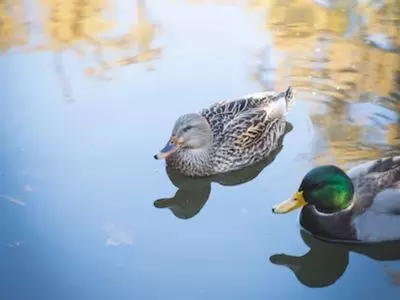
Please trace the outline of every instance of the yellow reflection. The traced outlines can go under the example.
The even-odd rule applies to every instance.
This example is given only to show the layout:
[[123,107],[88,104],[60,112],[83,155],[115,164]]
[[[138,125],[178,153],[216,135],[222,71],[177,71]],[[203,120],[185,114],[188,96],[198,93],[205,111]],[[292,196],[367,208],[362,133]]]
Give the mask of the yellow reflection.
[[189,3],[196,4],[203,4],[212,3],[226,5],[231,5],[238,4],[244,2],[244,0],[188,0]]
[[[333,159],[336,163],[343,164],[347,162],[376,158],[382,155],[388,150],[374,144],[364,142],[368,126],[350,121],[349,109],[351,104],[360,101],[360,97],[371,93],[382,97],[392,95],[398,90],[397,82],[400,70],[400,58],[399,53],[390,49],[398,47],[400,34],[398,24],[400,20],[400,1],[387,0],[381,8],[373,8],[370,4],[354,7],[350,1],[330,1],[334,7],[324,7],[310,0],[279,1],[267,0],[254,0],[250,3],[255,7],[264,7],[266,12],[265,27],[273,36],[275,49],[283,59],[276,64],[274,86],[267,87],[280,90],[290,84],[304,95],[300,98],[326,107],[323,113],[311,111],[311,117],[319,132],[327,142],[326,148],[316,156],[315,162],[320,163]],[[399,149],[398,130],[399,126],[393,125],[384,129],[392,149]],[[252,77],[264,84],[262,71],[271,69],[262,65]],[[384,37],[384,43],[374,45],[368,42],[376,34]],[[354,22],[356,12],[360,14],[367,23]],[[390,107],[399,113],[399,107]]]
[[[349,26],[350,22],[349,18],[352,7],[349,2],[343,1],[335,8],[330,9],[318,5],[311,0],[277,1],[258,0],[253,2],[259,6],[263,4],[268,7],[269,12],[266,16],[266,26],[274,35],[275,47],[284,54],[285,59],[278,67],[278,79],[289,75],[297,85],[303,88],[312,88],[315,82],[314,77],[324,77],[324,85],[332,89],[325,88],[324,92],[329,93],[334,96],[348,99],[347,95],[340,97],[345,91],[354,89],[357,93],[373,92],[386,96],[394,87],[396,73],[399,68],[400,61],[397,53],[383,51],[372,47],[360,39],[358,33],[344,37],[345,32],[350,31]],[[398,41],[400,33],[396,24],[400,19],[399,15],[394,13],[400,5],[388,0],[388,6],[378,11],[369,11],[368,16],[370,16],[364,35],[380,32],[388,35],[391,40]],[[288,83],[277,79],[276,89],[281,89]],[[393,12],[383,16],[382,11]],[[385,21],[385,27],[382,27],[383,17]],[[319,68],[311,66],[320,64]],[[339,89],[341,93],[334,91]],[[287,70],[289,64],[291,69]]]
[[[86,75],[104,77],[104,73],[113,67],[153,61],[161,56],[162,48],[153,46],[154,41],[157,36],[159,27],[150,19],[144,0],[139,0],[123,4],[132,4],[132,12],[126,11],[128,23],[131,19],[132,25],[125,34],[116,34],[112,32],[124,24],[113,21],[113,15],[117,3],[109,0],[38,0],[28,5],[35,5],[36,11],[31,13],[34,19],[39,16],[40,39],[30,39],[26,15],[27,5],[23,0],[1,0],[0,5],[0,54],[14,47],[23,46],[22,51],[28,52],[35,51],[53,51],[54,67],[62,88],[64,96],[70,101],[73,99],[72,90],[62,58],[64,51],[73,51],[80,57],[88,57],[93,59],[96,65],[85,70]],[[106,39],[105,35],[112,36]]]
[[[88,43],[100,34],[105,32],[113,27],[111,21],[104,21],[103,12],[109,8],[109,3],[105,0],[73,0],[69,1],[59,0],[40,0],[39,4],[40,8],[42,26],[45,34],[48,39],[48,43],[38,48],[41,49],[47,49],[57,51],[68,49],[72,49],[76,50],[79,42]],[[81,55],[83,50],[78,51]]]
[[27,29],[25,23],[25,16],[24,5],[23,0],[4,0],[0,2],[0,53],[7,51],[12,47],[24,45],[28,42],[28,36]]
[[378,33],[386,33],[392,41],[396,46],[400,46],[400,28],[398,25],[400,13],[400,4],[398,0],[384,0],[385,5],[381,9],[377,10],[367,3],[359,5],[359,11],[370,20],[366,25],[366,31],[371,34]]
[[397,121],[397,123],[391,124],[388,125],[387,135],[387,141],[389,144],[396,145],[400,145],[400,130],[399,125],[400,125]]
[[[153,47],[152,45],[158,33],[158,27],[150,20],[144,0],[133,1],[131,17],[132,27],[124,34],[114,34],[113,31],[125,24],[119,23],[112,19],[116,3],[109,0],[39,0],[37,4],[39,9],[40,23],[44,36],[44,40],[41,44],[30,47],[30,51],[49,50],[58,53],[71,50],[80,56],[90,56],[97,62],[97,66],[86,69],[86,75],[100,75],[112,67],[152,61],[160,56],[162,49]],[[0,2],[0,20],[4,25],[0,27],[0,46],[5,49],[16,44],[18,33],[24,21],[24,16],[17,18],[10,10],[10,5],[14,8],[18,7],[23,12],[23,0],[7,0],[11,3]],[[58,61],[56,69],[63,69]],[[105,39],[105,35],[112,36]],[[113,58],[106,58],[108,56]]]
[[265,20],[265,27],[274,32],[277,44],[286,46],[290,46],[290,39],[302,39],[306,37],[314,36],[318,32],[324,31],[327,34],[343,34],[348,26],[349,21],[347,12],[342,8],[346,7],[346,1],[336,2],[336,9],[330,9],[317,5],[311,0],[278,1],[264,0],[256,0],[252,2],[252,6],[265,6],[268,10]]
[[114,39],[102,40],[97,40],[97,44],[103,47],[109,47],[116,48],[120,50],[128,50],[135,53],[132,55],[125,55],[117,60],[107,64],[103,63],[101,69],[91,68],[87,69],[86,71],[88,75],[94,75],[104,70],[114,66],[123,66],[132,64],[149,62],[160,57],[163,49],[159,47],[154,48],[152,45],[159,31],[159,27],[151,21],[144,0],[138,0],[136,3],[136,13],[133,12],[134,18],[134,22],[129,31],[125,34]]

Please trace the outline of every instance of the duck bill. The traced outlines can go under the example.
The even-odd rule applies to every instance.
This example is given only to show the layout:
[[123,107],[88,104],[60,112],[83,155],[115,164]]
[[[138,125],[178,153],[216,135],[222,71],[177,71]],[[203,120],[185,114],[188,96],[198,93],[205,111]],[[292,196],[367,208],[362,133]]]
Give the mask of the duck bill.
[[154,158],[157,159],[165,159],[171,154],[175,151],[177,150],[177,148],[176,144],[169,141],[166,145],[158,154],[154,155]]
[[296,192],[294,196],[290,199],[282,202],[278,204],[272,208],[272,212],[276,214],[284,214],[293,211],[306,205],[306,201],[304,200],[303,191],[298,191],[300,192]]

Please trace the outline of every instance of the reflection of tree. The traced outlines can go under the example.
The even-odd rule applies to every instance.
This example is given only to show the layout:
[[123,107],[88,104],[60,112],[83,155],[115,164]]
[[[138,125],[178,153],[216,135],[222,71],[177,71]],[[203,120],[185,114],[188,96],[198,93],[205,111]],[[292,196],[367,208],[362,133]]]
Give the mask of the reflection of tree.
[[[274,88],[278,90],[291,83],[302,95],[299,99],[307,99],[312,107],[324,108],[323,112],[311,111],[311,117],[319,132],[327,142],[322,152],[315,158],[318,163],[326,162],[325,157],[332,157],[339,163],[376,158],[396,148],[397,139],[391,139],[392,147],[383,147],[382,144],[366,142],[365,137],[368,129],[365,122],[360,123],[352,121],[349,113],[354,103],[375,102],[376,98],[383,99],[379,105],[388,107],[389,99],[399,91],[398,76],[400,69],[400,56],[398,51],[383,49],[373,43],[366,43],[367,38],[379,32],[398,46],[400,16],[399,11],[400,1],[386,1],[384,5],[377,9],[370,7],[359,7],[355,9],[350,1],[330,1],[335,5],[330,8],[320,6],[314,2],[306,0],[285,1],[253,0],[253,6],[267,6],[266,27],[273,35],[275,48],[267,50],[280,52],[282,58],[275,68],[268,67],[262,62],[253,77],[265,88]],[[264,78],[268,78],[268,73],[274,73],[274,86]],[[377,127],[373,130],[382,135],[383,130]],[[398,107],[392,105],[390,109],[398,112]],[[364,22],[357,12],[366,17]],[[390,130],[397,130],[397,125]],[[393,133],[389,136],[399,136]]]
[[[152,49],[151,45],[157,33],[157,26],[151,23],[143,0],[136,1],[136,11],[135,22],[127,33],[117,37],[105,39],[101,35],[108,32],[116,26],[112,22],[105,19],[104,14],[109,10],[109,3],[104,0],[76,0],[72,1],[54,0],[43,0],[42,4],[43,8],[43,16],[45,32],[50,39],[49,44],[40,46],[37,49],[49,49],[55,51],[73,50],[80,55],[86,55],[85,51],[91,51],[93,57],[100,66],[100,69],[94,68],[87,69],[87,75],[93,75],[106,71],[114,66],[122,66],[142,62],[148,62],[158,57],[161,52],[161,48]],[[125,51],[136,51],[135,56],[128,56],[111,63],[107,62],[104,58],[105,54],[114,50]]]
[[57,75],[61,85],[64,98],[69,102],[71,102],[74,100],[73,96],[72,87],[70,83],[69,77],[66,74],[63,62],[62,61],[62,52],[55,52],[53,55],[54,68],[55,72]]
[[[115,39],[92,39],[93,42],[102,49],[105,47],[117,49],[121,51],[126,50],[130,51],[135,50],[137,54],[126,56],[110,64],[102,62],[102,70],[107,69],[113,66],[122,66],[139,63],[145,63],[160,57],[163,48],[153,48],[152,44],[158,32],[158,26],[152,23],[151,22],[145,5],[144,0],[138,0],[136,7],[136,15],[135,22],[127,33]],[[94,75],[97,71],[92,68],[87,70],[87,74]]]
[[49,38],[49,43],[46,48],[57,51],[78,47],[80,41],[86,42],[91,38],[101,33],[106,31],[112,27],[111,23],[104,20],[102,16],[103,12],[107,9],[108,3],[104,0],[73,0],[69,1],[57,0],[42,0],[41,3],[43,26],[45,33]]
[[277,44],[285,44],[288,46],[295,40],[299,41],[305,38],[314,36],[316,32],[323,32],[327,34],[341,34],[346,31],[348,24],[347,12],[343,9],[349,8],[349,1],[335,1],[336,5],[335,9],[330,9],[317,5],[309,0],[254,0],[250,2],[253,7],[263,7],[267,8],[266,22],[265,27],[273,31]]
[[25,16],[24,5],[22,0],[4,0],[0,2],[0,53],[8,51],[12,47],[24,45],[28,42],[28,34],[27,29],[25,25]]
[[[286,6],[280,2],[267,1],[263,2],[272,6],[268,8],[270,12],[266,17],[267,23],[266,27],[274,33],[275,47],[284,54],[285,59],[280,64],[277,70],[277,76],[290,75],[296,86],[305,89],[314,89],[336,98],[347,99],[355,94],[373,92],[379,95],[387,95],[394,89],[394,85],[396,73],[399,68],[399,57],[397,53],[386,52],[369,46],[361,41],[361,34],[355,34],[345,37],[347,32],[354,31],[352,27],[360,27],[360,24],[350,26],[349,21],[350,14],[354,13],[351,4],[347,1],[347,6],[339,9],[332,9],[322,8],[310,1],[299,1],[288,2]],[[393,30],[381,31],[387,34],[393,32],[392,39],[400,34],[396,24],[400,21],[400,17],[395,20],[390,24],[388,20],[384,23]],[[372,18],[366,27],[366,31],[370,28],[376,30],[377,26],[368,25],[379,18]],[[276,79],[277,89],[286,83]],[[385,11],[392,11],[399,8],[385,8]]]
[[54,67],[63,91],[64,96],[69,101],[73,100],[72,89],[66,70],[62,61],[63,53],[68,50],[72,50],[80,56],[84,56],[86,48],[81,47],[86,43],[92,44],[91,39],[95,36],[111,28],[111,23],[103,20],[102,17],[103,10],[107,8],[107,3],[103,0],[74,0],[70,1],[56,0],[42,0],[40,4],[43,27],[45,35],[48,39],[42,44],[35,47],[34,50],[50,50],[54,52]]
[[[70,49],[80,56],[85,56],[90,53],[100,66],[100,71],[107,70],[114,66],[123,66],[131,64],[150,61],[159,57],[161,53],[161,48],[154,48],[152,44],[157,34],[158,28],[150,19],[145,4],[145,0],[137,0],[133,7],[134,12],[132,16],[135,21],[130,30],[125,34],[111,38],[104,38],[105,33],[110,35],[112,29],[117,27],[115,23],[105,17],[111,10],[110,3],[106,0],[73,0],[69,1],[59,0],[41,0],[36,4],[39,8],[41,23],[45,40],[38,45],[35,39],[36,46],[31,47],[28,51],[42,51],[49,50],[59,53]],[[0,51],[5,51],[12,47],[27,44],[28,38],[28,33],[25,25],[24,4],[23,0],[8,0],[0,2]],[[107,53],[113,52],[113,57],[120,56],[123,51],[134,51],[134,55],[125,55],[114,62],[109,63],[104,58]],[[86,71],[90,75],[99,72],[95,67]]]
[[244,2],[241,0],[188,0],[189,3],[196,4],[201,4],[212,3],[224,5],[229,5],[238,4]]
[[[8,51],[12,47],[25,45],[25,51],[45,51],[49,50],[54,52],[54,63],[55,71],[62,86],[64,96],[70,100],[72,99],[72,88],[69,82],[67,72],[62,61],[63,53],[70,50],[80,57],[89,56],[97,62],[98,66],[86,69],[86,75],[96,75],[100,78],[104,78],[103,73],[115,67],[139,63],[149,62],[157,58],[161,55],[162,48],[154,48],[152,44],[158,32],[158,28],[150,19],[145,4],[145,0],[138,0],[133,5],[134,12],[132,16],[134,22],[126,34],[118,36],[112,34],[111,29],[117,28],[113,22],[105,17],[111,11],[110,2],[106,0],[73,0],[69,1],[59,0],[41,0],[36,3],[39,9],[41,26],[44,36],[44,40],[39,42],[36,38],[30,42],[34,45],[28,47],[29,35],[26,24],[26,17],[24,13],[25,8],[23,0],[6,0],[0,2],[0,52]],[[107,54],[112,54],[112,60],[106,58]],[[104,38],[105,33],[114,37]]]
[[385,4],[379,10],[374,9],[369,5],[359,5],[359,9],[360,13],[366,16],[370,21],[366,25],[366,30],[369,34],[386,33],[386,34],[391,43],[392,42],[394,46],[400,47],[400,30],[399,23],[400,9],[400,5],[398,0],[385,0],[384,2]]

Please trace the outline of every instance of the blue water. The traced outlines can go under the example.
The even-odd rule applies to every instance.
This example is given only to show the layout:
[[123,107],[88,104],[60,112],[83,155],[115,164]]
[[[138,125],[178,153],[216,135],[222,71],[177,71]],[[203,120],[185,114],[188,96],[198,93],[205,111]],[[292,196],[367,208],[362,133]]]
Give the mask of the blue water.
[[[400,292],[399,244],[365,248],[351,248],[323,243],[300,232],[297,213],[280,216],[271,214],[271,207],[291,195],[306,172],[316,164],[331,161],[346,167],[364,160],[398,152],[398,114],[400,62],[398,32],[393,30],[399,8],[393,0],[387,9],[386,27],[361,23],[367,12],[371,21],[379,8],[358,9],[348,6],[327,8],[325,2],[298,1],[298,11],[288,2],[282,6],[266,1],[255,7],[239,0],[230,3],[152,0],[144,2],[117,1],[112,6],[93,0],[86,3],[101,6],[104,17],[94,17],[114,20],[117,27],[95,38],[115,40],[128,32],[132,22],[158,27],[153,36],[145,30],[131,30],[134,39],[143,38],[124,49],[115,44],[98,46],[87,37],[64,41],[62,52],[55,50],[56,32],[52,36],[40,26],[48,19],[38,12],[53,6],[27,0],[25,12],[32,28],[26,45],[16,45],[11,38],[0,38],[11,46],[0,58],[2,100],[0,104],[0,254],[0,299],[24,300],[39,299],[141,299],[145,300],[216,299],[352,299],[359,297],[398,299]],[[176,118],[183,113],[196,111],[217,101],[234,98],[268,88],[280,90],[290,84],[295,88],[297,101],[287,118],[292,127],[284,137],[279,151],[266,161],[231,175],[207,179],[188,179],[166,171],[163,162],[154,160],[153,156],[166,142]],[[337,13],[326,20],[333,27],[343,19],[349,21],[347,27],[332,35],[322,29],[304,30],[292,24],[307,24],[309,11]],[[146,62],[115,66],[115,61],[159,48],[159,55]],[[355,43],[359,52],[344,57],[326,54],[331,52],[352,53],[348,48],[330,47],[342,43]],[[278,17],[280,8],[286,15],[285,24],[273,26],[267,21]],[[293,31],[280,41],[276,36],[289,28]],[[357,69],[349,72],[342,64],[352,64],[357,61]],[[308,45],[318,53],[304,58]],[[46,50],[35,46],[54,42],[53,46]],[[102,74],[100,60],[110,65]],[[83,25],[96,23],[77,16]],[[60,29],[70,26],[67,17]],[[75,47],[85,54],[81,56],[74,52]],[[145,5],[140,17],[135,13]]]

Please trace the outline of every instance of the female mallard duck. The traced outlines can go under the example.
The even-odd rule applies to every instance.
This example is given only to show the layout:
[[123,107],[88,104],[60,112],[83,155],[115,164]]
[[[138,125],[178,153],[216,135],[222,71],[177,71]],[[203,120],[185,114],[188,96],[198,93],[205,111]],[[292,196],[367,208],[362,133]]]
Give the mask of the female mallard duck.
[[298,190],[292,198],[277,205],[272,209],[274,213],[286,213],[301,207],[300,220],[301,226],[318,238],[334,241],[371,243],[400,240],[400,155],[367,162],[350,169],[347,173],[335,166],[330,165],[317,167],[306,174]]
[[261,160],[274,150],[280,137],[285,131],[286,123],[285,116],[293,101],[293,93],[290,86],[286,91],[278,94],[270,92],[249,95],[238,100],[228,101],[217,103],[197,113],[186,114],[178,118],[172,131],[171,137],[165,147],[154,158],[158,159],[165,158],[167,165],[187,176],[208,176],[235,170],[252,164]]

